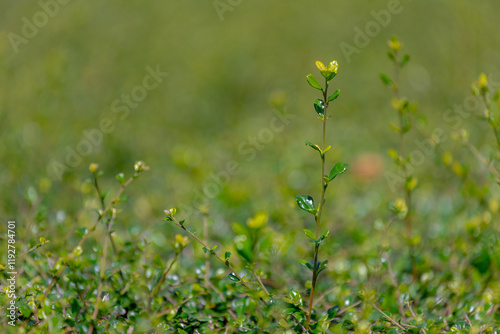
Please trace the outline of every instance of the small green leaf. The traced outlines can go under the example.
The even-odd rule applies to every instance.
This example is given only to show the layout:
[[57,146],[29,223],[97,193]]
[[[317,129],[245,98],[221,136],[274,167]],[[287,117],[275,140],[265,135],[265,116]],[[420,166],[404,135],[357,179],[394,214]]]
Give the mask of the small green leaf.
[[202,248],[205,254],[206,253],[210,250],[209,249],[205,247]]
[[492,101],[497,102],[500,100],[500,90],[496,91],[496,92],[492,98]]
[[299,260],[299,264],[300,263],[305,266],[310,270],[313,271],[313,265],[309,262],[305,260]]
[[234,274],[236,273],[231,272],[228,276],[229,279],[235,282],[239,282],[241,280]]
[[326,269],[328,262],[328,260],[326,260],[322,262],[318,262],[318,267],[317,274],[318,274],[325,269]]
[[320,99],[316,99],[314,102],[314,107],[316,111],[320,117],[324,117],[325,102],[324,101]]
[[225,260],[229,259],[231,255],[231,252],[227,251],[225,253]]
[[308,74],[306,78],[307,78],[307,82],[308,82],[310,86],[314,88],[322,91],[322,88],[318,81],[316,79],[312,74]]
[[394,123],[390,123],[390,125],[391,129],[397,133],[401,133],[401,129],[396,125]]
[[337,163],[332,169],[329,175],[329,181],[332,181],[336,176],[341,174],[345,172],[347,168],[348,164],[342,163]]
[[400,67],[404,67],[408,62],[410,60],[410,56],[407,54],[405,54],[402,59],[400,63]]
[[312,144],[312,143],[308,141],[307,140],[306,145],[309,146],[320,153],[321,155],[322,151],[321,153],[321,148],[317,145],[316,144]]
[[163,269],[164,269],[164,267],[160,257],[158,254],[155,254],[154,257],[154,263],[158,268]]
[[328,238],[329,232],[328,228],[327,230],[324,231],[320,237],[320,241],[324,240],[327,236]]
[[387,54],[387,55],[389,58],[390,59],[394,61],[395,61],[395,56],[393,51],[391,50],[389,50]]
[[118,173],[116,176],[116,178],[121,185],[124,185],[125,181],[125,177],[123,173]]
[[310,213],[314,213],[315,209],[314,205],[314,201],[312,197],[307,195],[299,195],[301,196],[296,196],[296,201],[298,205],[301,209]]
[[391,79],[386,75],[382,73],[380,76],[384,84],[388,86],[392,86],[392,84],[393,84]]
[[338,89],[328,98],[328,102],[330,102],[338,98],[340,94],[341,90],[340,92],[340,89]]
[[81,237],[85,236],[88,232],[88,229],[86,227],[76,228],[76,233]]
[[286,322],[284,319],[281,319],[279,322],[280,326],[281,326],[286,329],[290,328],[290,327]]
[[335,306],[328,309],[327,313],[328,315],[328,319],[332,319],[336,317],[337,313],[340,311],[340,307],[337,305],[335,305]]
[[311,231],[307,229],[302,230],[304,231],[305,235],[309,238],[314,239],[315,237],[315,236],[312,231]]

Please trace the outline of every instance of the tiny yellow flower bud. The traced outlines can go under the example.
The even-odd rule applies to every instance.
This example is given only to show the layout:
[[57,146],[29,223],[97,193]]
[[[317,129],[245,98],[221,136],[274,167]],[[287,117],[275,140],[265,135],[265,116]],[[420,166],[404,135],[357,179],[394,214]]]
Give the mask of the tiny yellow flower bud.
[[330,72],[332,72],[336,74],[338,73],[339,66],[336,60],[334,60],[330,62],[328,70]]
[[99,167],[100,166],[96,163],[92,163],[89,165],[89,169],[91,173],[95,174],[97,171]]
[[443,163],[448,166],[453,162],[453,157],[451,153],[449,152],[445,152],[443,155]]
[[325,65],[320,61],[316,61],[316,63],[315,63],[317,67],[321,72],[323,71],[327,71],[327,69]]
[[479,78],[478,83],[479,88],[483,89],[487,87],[488,83],[488,80],[486,74],[482,73],[481,73]]
[[408,210],[407,205],[405,200],[401,198],[399,198],[394,201],[392,206],[392,210],[396,215],[399,219],[404,219],[406,216],[408,212]]

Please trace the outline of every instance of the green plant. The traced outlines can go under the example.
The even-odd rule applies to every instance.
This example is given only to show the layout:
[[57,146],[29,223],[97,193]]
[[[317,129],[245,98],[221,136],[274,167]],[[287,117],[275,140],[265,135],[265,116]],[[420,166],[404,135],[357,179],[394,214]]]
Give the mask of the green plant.
[[307,75],[307,81],[311,87],[321,91],[322,99],[316,99],[313,104],[318,118],[322,123],[322,139],[321,146],[307,141],[306,145],[318,152],[321,160],[321,191],[319,203],[316,206],[312,197],[308,195],[300,195],[295,197],[299,208],[313,215],[315,220],[315,233],[308,229],[304,229],[305,234],[313,246],[313,259],[312,263],[305,260],[300,260],[312,273],[312,277],[306,323],[305,322],[306,329],[309,329],[313,305],[315,288],[318,276],[327,266],[328,260],[320,261],[318,259],[320,245],[329,234],[328,228],[322,232],[321,219],[324,207],[326,191],[330,182],[334,180],[337,176],[345,172],[347,168],[347,164],[343,163],[336,163],[329,173],[325,175],[326,154],[331,148],[331,146],[326,146],[326,124],[328,119],[332,117],[328,113],[328,108],[333,101],[338,98],[340,94],[339,88],[331,95],[328,94],[329,84],[334,79],[338,72],[339,67],[338,63],[334,59],[327,67],[321,62],[317,60],[316,65],[325,80],[323,87],[312,74]]
[[[500,151],[500,103],[499,105],[500,97],[500,89],[492,93],[488,83],[488,77],[483,72],[476,81],[472,84],[472,90],[473,94],[477,96],[481,99],[484,104],[484,114],[483,118],[490,126],[494,134],[496,141],[497,147]],[[497,155],[496,155],[498,160],[498,153]]]
[[500,247],[498,241],[500,237],[500,231],[494,222],[499,210],[497,190],[500,183],[500,172],[494,164],[500,160],[500,89],[493,92],[488,83],[488,78],[483,72],[472,84],[472,92],[483,104],[483,114],[480,119],[487,122],[493,133],[495,144],[489,153],[484,154],[482,148],[478,147],[469,140],[469,132],[465,129],[460,129],[454,133],[454,138],[463,144],[482,167],[486,169],[487,177],[486,179],[478,173],[467,167],[465,163],[456,160],[450,152],[446,152],[443,157],[443,161],[464,181],[464,194],[478,202],[478,210],[467,219],[466,227],[472,247],[470,254],[463,254],[470,257],[471,266],[475,268],[484,279],[482,284],[481,293],[485,292],[493,281],[500,267]]
[[99,279],[93,310],[88,331],[92,333],[97,322],[97,316],[102,297],[103,283],[104,283],[108,244],[112,238],[111,234],[113,225],[117,217],[116,204],[125,200],[123,193],[127,186],[140,176],[143,171],[149,170],[149,168],[144,162],[140,161],[135,163],[134,168],[134,173],[129,179],[125,179],[122,173],[118,174],[117,178],[121,186],[117,193],[107,205],[105,203],[106,193],[101,193],[98,183],[98,179],[102,174],[97,164],[94,163],[90,164],[89,169],[93,177],[93,182],[101,204],[102,208],[98,210],[98,216],[96,220],[90,228],[82,228],[78,229],[78,233],[81,237],[77,245],[68,253],[63,253],[55,263],[54,267],[51,271],[52,276],[50,283],[44,290],[43,294],[33,298],[28,302],[31,307],[27,309],[25,317],[29,319],[33,313],[34,322],[39,322],[38,314],[39,310],[45,305],[45,301],[60,278],[69,269],[76,272],[81,266],[81,260],[79,259],[83,252],[83,245],[91,233],[95,231],[101,221],[106,223],[106,236],[101,256]]
[[[392,61],[394,68],[394,75],[392,79],[387,75],[382,73],[380,76],[383,83],[392,88],[394,95],[391,105],[393,109],[397,112],[399,124],[390,123],[391,127],[395,132],[399,134],[399,149],[389,149],[389,155],[395,163],[398,169],[398,181],[403,184],[403,188],[404,198],[397,199],[392,206],[392,210],[399,219],[404,220],[406,229],[406,239],[409,249],[412,275],[416,278],[417,276],[415,260],[415,246],[419,243],[419,238],[414,235],[413,220],[413,205],[412,195],[418,184],[418,180],[414,175],[414,168],[411,154],[408,154],[408,150],[406,146],[406,136],[413,126],[412,118],[416,110],[416,105],[409,102],[407,98],[401,96],[400,87],[400,72],[410,59],[409,54],[400,55],[400,51],[403,46],[399,41],[395,35],[388,43],[389,49],[387,56]],[[387,179],[390,186],[394,187],[395,180]]]

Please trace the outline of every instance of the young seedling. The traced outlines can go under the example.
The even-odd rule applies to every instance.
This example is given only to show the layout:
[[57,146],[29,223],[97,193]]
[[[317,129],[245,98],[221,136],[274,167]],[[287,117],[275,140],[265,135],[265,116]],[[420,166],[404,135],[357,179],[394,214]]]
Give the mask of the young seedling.
[[321,98],[314,101],[314,107],[319,119],[322,123],[322,141],[321,146],[307,141],[306,145],[318,152],[321,160],[321,193],[319,202],[316,206],[312,197],[307,195],[296,196],[296,201],[299,208],[313,215],[316,223],[316,232],[314,233],[308,229],[304,229],[304,233],[313,245],[314,253],[313,262],[311,263],[304,260],[300,260],[312,273],[312,280],[310,292],[309,305],[307,313],[306,328],[309,329],[314,298],[315,289],[318,276],[327,266],[328,260],[322,261],[318,260],[319,247],[329,233],[328,228],[321,233],[321,220],[325,199],[325,193],[330,182],[334,180],[337,176],[345,172],[347,167],[346,163],[337,163],[331,170],[329,174],[325,174],[326,153],[330,150],[331,146],[326,146],[326,122],[330,117],[327,112],[331,102],[338,98],[341,91],[337,89],[333,94],[329,95],[328,92],[330,82],[334,79],[338,72],[338,63],[334,60],[327,67],[319,61],[315,63],[325,81],[323,87],[312,74],[307,75],[306,79],[310,86],[321,92]]
[[[396,205],[394,205],[393,212],[401,219],[405,221],[407,243],[408,243],[411,262],[411,270],[414,277],[417,275],[415,262],[414,247],[418,242],[419,239],[414,236],[412,224],[412,194],[418,183],[417,178],[412,175],[413,170],[411,167],[412,162],[410,155],[406,153],[405,137],[412,127],[412,114],[416,109],[415,105],[411,104],[406,98],[401,96],[400,89],[400,73],[402,68],[407,64],[410,59],[408,54],[401,56],[399,52],[403,46],[398,40],[395,35],[388,43],[389,48],[388,55],[394,66],[394,76],[392,80],[387,74],[381,74],[382,82],[387,86],[393,88],[394,97],[392,101],[392,107],[398,113],[399,125],[391,123],[391,128],[400,135],[398,150],[394,149],[389,150],[389,154],[398,167],[404,177],[404,199],[397,199],[398,207],[405,207],[405,209],[397,211]],[[395,182],[387,181],[392,184]]]
[[[484,104],[484,118],[490,126],[494,134],[498,148],[499,150],[500,148],[500,90],[498,90],[491,95],[490,88],[488,82],[488,77],[483,72],[479,77],[479,79],[473,83],[472,88],[473,94],[480,97]],[[494,105],[498,106],[495,110]]]
[[[225,252],[224,259],[217,254],[216,251],[217,245],[210,247],[202,240],[197,236],[194,230],[185,226],[185,220],[178,220],[174,217],[177,211],[175,208],[173,208],[169,210],[164,210],[166,217],[163,219],[174,224],[182,229],[201,245],[203,246],[203,250],[205,254],[209,254],[216,258],[218,261],[224,265],[231,271],[228,278],[233,281],[239,283],[251,292],[255,292],[255,290],[251,288],[247,281],[245,276],[240,276],[234,268],[230,262],[231,252]],[[260,296],[260,299],[267,307],[268,303]],[[263,291],[267,292],[264,287]]]
[[[121,187],[113,198],[104,208],[99,210],[97,219],[90,228],[82,228],[78,230],[81,237],[79,242],[67,256],[60,256],[55,265],[55,272],[50,283],[42,296],[38,298],[38,301],[33,312],[32,310],[27,318],[33,314],[36,322],[40,321],[37,316],[40,308],[44,303],[52,289],[66,269],[69,266],[81,255],[83,251],[82,247],[89,236],[91,232],[95,231],[99,223],[103,221],[108,217],[107,234],[105,244],[105,249],[107,248],[111,233],[112,224],[116,218],[116,213],[115,204],[121,201],[123,193],[129,184],[138,178],[142,172],[149,170],[149,167],[144,162],[140,161],[135,163],[134,168],[134,174],[128,179],[121,182]],[[104,272],[102,269],[105,266],[106,254],[103,249],[100,278],[101,278],[98,290],[102,290],[102,280]],[[99,173],[99,168],[97,164],[93,163],[88,167],[96,180]],[[98,308],[98,303],[100,291],[98,291],[94,313]],[[94,326],[93,323],[89,328],[89,333],[93,332]]]

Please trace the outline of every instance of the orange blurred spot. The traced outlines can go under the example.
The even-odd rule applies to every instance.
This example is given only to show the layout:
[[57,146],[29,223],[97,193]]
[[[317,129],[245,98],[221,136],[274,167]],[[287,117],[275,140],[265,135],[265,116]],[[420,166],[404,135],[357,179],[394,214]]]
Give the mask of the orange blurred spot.
[[355,160],[351,163],[352,169],[351,169],[355,177],[363,181],[372,181],[380,176],[383,170],[384,164],[383,160],[380,154],[376,153],[363,153],[355,158]]

